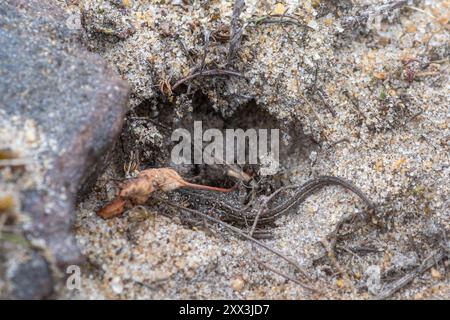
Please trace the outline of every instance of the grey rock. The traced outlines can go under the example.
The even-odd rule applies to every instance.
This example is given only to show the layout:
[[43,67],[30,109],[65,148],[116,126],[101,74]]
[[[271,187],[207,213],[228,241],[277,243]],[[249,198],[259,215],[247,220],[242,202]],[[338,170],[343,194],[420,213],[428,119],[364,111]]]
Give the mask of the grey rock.
[[[82,262],[73,233],[74,207],[78,194],[86,192],[107,160],[108,153],[121,130],[128,99],[128,85],[117,76],[100,57],[80,47],[80,31],[69,27],[67,14],[52,1],[5,0],[0,9],[0,127],[17,123],[21,124],[31,121],[35,124],[40,137],[36,151],[31,154],[34,162],[40,165],[40,170],[32,173],[42,179],[33,178],[31,183],[22,184],[17,182],[15,188],[19,194],[21,210],[29,219],[22,226],[23,232],[29,239],[44,245],[54,257],[56,264],[61,267]],[[33,285],[42,288],[17,294],[18,297],[41,298],[48,294],[48,288],[51,278],[39,277],[46,284],[35,281]],[[46,274],[45,268],[37,268],[42,264],[35,261],[21,269],[27,270],[38,270]],[[12,280],[17,282],[18,287],[29,285],[28,280],[22,276],[13,276]],[[0,141],[0,144],[7,144],[14,141]],[[0,185],[5,182],[0,174]],[[14,129],[21,130],[18,124]]]
[[17,264],[15,269],[10,271],[10,275],[13,286],[10,298],[17,299],[39,299],[47,297],[51,294],[53,289],[52,284],[51,272],[47,262],[41,255],[36,252],[33,252],[29,260],[23,263]]

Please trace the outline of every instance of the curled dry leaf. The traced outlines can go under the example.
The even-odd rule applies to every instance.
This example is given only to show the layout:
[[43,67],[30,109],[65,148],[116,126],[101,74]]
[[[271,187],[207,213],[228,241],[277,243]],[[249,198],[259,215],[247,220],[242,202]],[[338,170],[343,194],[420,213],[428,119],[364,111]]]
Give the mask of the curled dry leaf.
[[97,212],[97,216],[98,215],[105,219],[111,218],[121,214],[124,212],[128,201],[125,199],[118,197],[112,201],[107,205]]
[[123,213],[126,209],[136,205],[144,204],[148,199],[152,192],[157,191],[169,192],[183,187],[222,192],[231,192],[234,188],[227,189],[190,183],[184,180],[175,170],[168,168],[157,168],[144,170],[136,178],[126,182],[118,194],[116,198],[96,213],[105,219],[117,216]]

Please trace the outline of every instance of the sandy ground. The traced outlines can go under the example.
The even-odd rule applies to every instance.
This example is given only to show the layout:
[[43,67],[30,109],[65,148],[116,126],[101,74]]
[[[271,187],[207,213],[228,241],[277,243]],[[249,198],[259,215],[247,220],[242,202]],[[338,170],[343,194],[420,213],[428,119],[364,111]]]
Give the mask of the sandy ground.
[[[79,204],[77,223],[78,244],[89,261],[82,268],[82,288],[76,291],[63,290],[60,296],[69,298],[198,299],[317,299],[368,299],[376,297],[397,280],[417,269],[426,258],[449,244],[447,238],[450,228],[450,148],[449,31],[450,3],[446,1],[428,1],[409,3],[407,7],[373,20],[364,33],[348,30],[348,35],[336,34],[345,18],[331,13],[317,18],[316,1],[305,1],[305,8],[311,8],[310,30],[313,34],[306,44],[297,49],[291,44],[281,51],[253,56],[241,71],[256,79],[251,85],[237,82],[234,90],[254,88],[257,106],[288,122],[301,122],[305,133],[319,140],[318,146],[307,150],[301,159],[286,159],[283,176],[285,183],[302,183],[317,175],[333,175],[345,178],[363,190],[378,207],[378,220],[365,224],[348,238],[338,242],[334,258],[326,258],[322,241],[331,233],[343,215],[366,210],[359,199],[338,187],[328,187],[316,193],[287,215],[277,220],[272,239],[262,241],[294,259],[307,270],[319,292],[312,292],[272,272],[258,261],[262,261],[295,278],[300,277],[292,266],[279,258],[221,228],[212,225],[193,227],[185,224],[180,214],[166,207],[153,205],[132,210],[122,217],[105,221],[95,215],[95,210],[114,195],[109,179],[124,176],[112,166],[100,180],[92,195]],[[116,60],[143,38],[157,31],[148,26],[123,42],[98,49],[135,88],[132,107],[148,99],[158,105],[157,91],[144,91],[149,81],[155,85],[159,80],[135,69],[138,64],[129,64],[130,70],[123,70],[126,60]],[[450,295],[449,261],[443,259],[415,277],[413,281],[391,296],[404,299],[448,299]],[[243,53],[258,42],[260,53],[288,42],[291,34],[275,23],[262,31],[259,40],[244,38],[242,48]],[[311,64],[319,69],[319,90],[326,93],[327,108],[319,98],[304,93],[312,79],[306,68],[305,55],[312,58],[315,52],[319,57]],[[222,108],[233,112],[238,101],[234,97],[225,104],[223,91],[209,91],[214,85],[206,79],[204,89],[211,100],[211,108]],[[251,17],[256,12],[275,10],[272,3],[261,2],[257,9],[245,11],[245,17]],[[205,7],[191,17],[203,22],[214,9]],[[155,8],[167,8],[170,20],[174,22],[180,13],[168,5],[156,4]],[[182,61],[171,70],[173,78],[182,77],[181,67],[189,63]],[[144,48],[132,53],[134,61],[143,62],[136,54],[147,57],[151,50]],[[217,1],[218,5],[230,17],[231,1]],[[162,53],[154,64],[157,68],[172,58]],[[291,83],[294,71],[300,74],[300,85]],[[264,90],[272,81],[281,82],[281,87]],[[265,85],[257,85],[263,73],[270,79]],[[175,104],[173,113],[190,111]],[[182,35],[188,44],[198,35]],[[297,9],[290,1],[284,7],[292,12]],[[218,59],[220,50],[211,52],[211,59]],[[378,2],[357,3],[361,8]],[[92,48],[98,48],[98,40],[91,40]],[[153,46],[157,56],[159,46]],[[290,31],[296,27],[284,26]]]

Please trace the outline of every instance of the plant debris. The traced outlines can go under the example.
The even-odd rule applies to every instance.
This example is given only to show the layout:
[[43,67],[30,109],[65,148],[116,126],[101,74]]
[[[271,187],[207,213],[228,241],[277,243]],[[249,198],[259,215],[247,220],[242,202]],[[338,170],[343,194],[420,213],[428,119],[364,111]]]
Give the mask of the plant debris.
[[229,192],[235,189],[233,188],[228,189],[190,183],[182,179],[180,175],[175,170],[168,168],[158,168],[156,169],[148,169],[141,171],[137,177],[125,183],[118,195],[114,200],[97,212],[97,214],[103,218],[111,218],[122,214],[126,208],[129,208],[134,205],[144,204],[152,193],[156,191],[169,192],[181,188],[189,188],[221,192]]

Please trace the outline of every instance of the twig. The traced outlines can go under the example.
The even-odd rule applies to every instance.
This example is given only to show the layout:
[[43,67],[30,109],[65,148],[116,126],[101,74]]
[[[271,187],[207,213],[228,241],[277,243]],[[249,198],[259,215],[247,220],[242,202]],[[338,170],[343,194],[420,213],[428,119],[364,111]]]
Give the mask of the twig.
[[322,129],[325,130],[326,127],[325,126],[321,120],[318,114],[315,110],[314,107],[308,99],[301,93],[300,88],[299,89],[299,95],[306,103],[311,111],[314,115]]
[[324,94],[321,89],[318,89],[316,92],[317,94],[320,98],[325,106],[328,110],[333,116],[334,117],[336,117],[336,113],[332,107],[328,104],[324,96]]
[[415,78],[420,78],[424,77],[435,76],[440,74],[440,72],[432,71],[427,71],[423,72],[419,72],[414,75]]
[[205,66],[206,57],[207,57],[210,40],[210,34],[209,30],[206,30],[204,35],[205,39],[204,50],[200,67],[200,73],[201,75],[203,71]]
[[427,11],[413,6],[406,6],[404,7],[412,10],[416,10],[415,11],[423,13],[435,20],[439,20],[434,15]]
[[[293,265],[306,279],[311,280],[306,271],[296,262],[292,259],[286,256],[282,253],[247,234],[241,230],[233,226],[218,219],[203,213],[197,210],[192,209],[183,207],[170,202],[160,198],[154,197],[158,200],[172,207],[192,213],[211,221],[216,223],[234,232],[246,239],[260,246],[270,252],[278,256],[289,263]],[[308,287],[309,290],[313,288]],[[312,289],[316,291],[316,289]]]
[[250,232],[250,236],[252,236],[254,231],[256,227],[260,216],[264,214],[266,212],[269,202],[278,194],[282,191],[292,188],[298,187],[296,186],[287,186],[278,189],[269,196],[262,199],[260,208],[254,220],[251,231]]
[[412,281],[418,276],[423,273],[429,269],[434,265],[439,262],[443,259],[448,256],[448,251],[446,254],[441,250],[437,250],[439,251],[433,253],[425,259],[419,267],[414,271],[408,274],[396,281],[390,284],[389,287],[375,297],[375,299],[379,300],[383,300],[388,298],[396,292],[404,287]]
[[383,13],[389,11],[400,8],[409,2],[406,0],[402,0],[400,1],[392,1],[385,4],[379,5],[379,6],[368,10],[361,13],[356,16],[350,17],[346,17],[343,19],[342,26],[347,29],[353,29],[364,24],[368,21],[371,16],[375,16]]
[[[192,72],[196,70],[200,70],[200,75],[202,75],[205,68],[206,57],[207,57],[210,41],[211,32],[209,30],[205,30],[204,37],[204,48],[202,58],[199,69],[196,66]],[[189,80],[188,91],[187,89],[187,94],[190,94],[192,82],[190,81]]]
[[331,143],[327,148],[328,149],[330,149],[336,146],[337,145],[345,142],[346,143],[350,143],[350,140],[347,138],[343,138],[341,139],[340,139]]
[[[348,214],[343,216],[338,222],[333,232],[328,236],[329,242],[328,241],[330,250],[335,251],[336,249],[337,242],[339,238],[350,234],[355,232],[356,231],[352,231],[344,235],[339,235],[339,232],[343,225],[350,222],[359,215],[355,213],[353,214]],[[323,255],[314,260],[316,261],[320,260],[327,256],[329,256],[329,252],[327,249],[327,252]],[[374,210],[375,208],[369,206],[370,210]]]
[[306,285],[298,280],[298,279],[291,277],[291,276],[284,273],[279,270],[278,270],[264,262],[259,259],[255,257],[254,257],[257,262],[267,269],[282,277],[299,285],[302,287],[307,289],[313,292],[318,293],[318,291],[317,289],[310,286]]
[[234,57],[240,45],[244,28],[245,27],[239,27],[239,18],[243,9],[245,4],[245,0],[237,0],[234,2],[230,30],[230,35],[231,35],[228,55],[227,60],[227,65],[229,65]]
[[201,72],[197,72],[186,77],[182,79],[175,83],[176,84],[172,87],[172,91],[174,91],[181,85],[187,81],[188,81],[200,76],[226,76],[224,75],[230,76],[241,77],[245,78],[246,77],[242,74],[235,71],[223,69],[213,69],[204,71]]
[[334,250],[335,249],[331,245],[326,238],[325,238],[321,240],[321,242],[326,250],[329,258],[341,276],[345,278],[346,281],[349,285],[352,291],[352,292],[356,293],[356,290],[346,271],[344,270],[337,260]]
[[[371,247],[342,247],[341,246],[337,247],[337,249],[341,249],[346,251],[352,254],[356,254],[356,252],[361,252],[361,254],[368,253],[377,253],[384,252],[382,251],[384,250]],[[355,255],[359,258],[362,258],[358,255]]]
[[181,48],[183,52],[188,58],[192,63],[193,61],[192,56],[189,51],[189,50],[186,46],[186,45],[178,35],[177,40],[181,46]]
[[343,225],[353,220],[357,215],[355,214],[347,214],[349,215],[344,215],[338,222],[334,230],[330,235],[329,237],[331,240],[331,242],[330,247],[334,250],[335,250],[336,244],[339,237],[339,232]]
[[249,23],[255,23],[256,25],[261,24],[273,24],[277,23],[282,24],[291,24],[299,26],[302,26],[301,22],[295,17],[291,15],[285,14],[270,14],[272,15],[267,15],[258,17],[247,21]]
[[348,90],[344,89],[345,90],[341,92],[346,96],[349,101],[350,99],[351,104],[354,108],[353,109],[365,120],[367,120],[367,118],[364,113],[360,110],[359,105],[357,101],[355,101],[355,98],[351,96],[350,92]]

